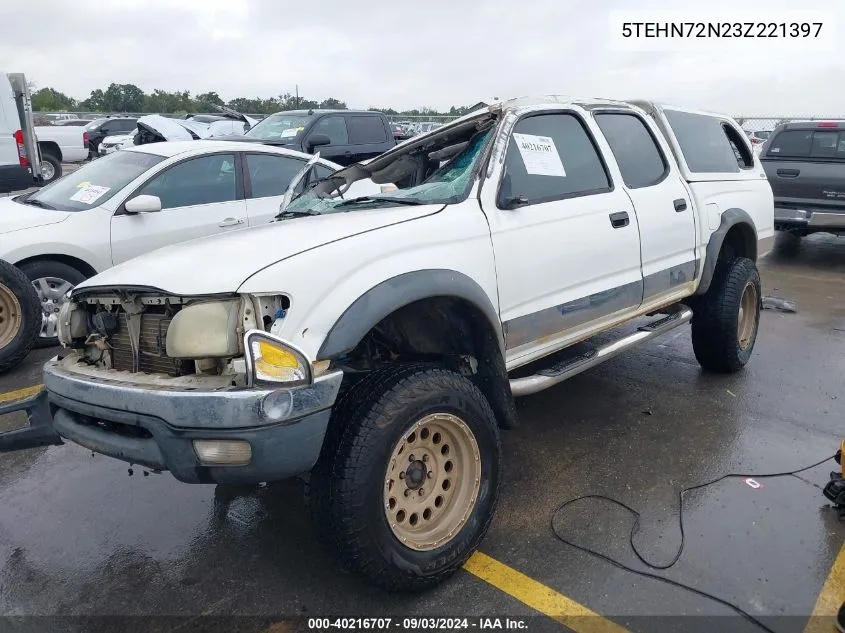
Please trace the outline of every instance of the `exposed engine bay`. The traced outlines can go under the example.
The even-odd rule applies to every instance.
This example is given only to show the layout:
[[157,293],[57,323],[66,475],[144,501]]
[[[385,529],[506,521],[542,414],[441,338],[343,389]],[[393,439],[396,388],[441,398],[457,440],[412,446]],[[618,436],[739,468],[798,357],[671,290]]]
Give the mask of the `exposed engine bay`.
[[79,362],[94,368],[173,377],[197,375],[231,377],[230,385],[239,386],[245,385],[244,334],[253,329],[270,331],[274,323],[283,319],[290,304],[288,298],[282,295],[261,297],[238,295],[199,297],[180,297],[148,292],[110,290],[108,294],[99,294],[93,289],[69,301],[60,317],[60,342],[73,350]]

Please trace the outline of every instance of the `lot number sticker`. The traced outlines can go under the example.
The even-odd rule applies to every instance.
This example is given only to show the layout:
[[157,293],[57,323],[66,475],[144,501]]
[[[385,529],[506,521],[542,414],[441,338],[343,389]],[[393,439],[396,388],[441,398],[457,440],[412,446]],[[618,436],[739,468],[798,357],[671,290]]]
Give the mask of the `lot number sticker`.
[[92,204],[103,195],[110,190],[110,187],[99,186],[95,185],[88,185],[80,189],[70,197],[70,200],[86,204]]
[[553,139],[549,137],[527,134],[513,133],[513,137],[525,165],[528,174],[550,176],[565,177],[566,173],[555,145]]

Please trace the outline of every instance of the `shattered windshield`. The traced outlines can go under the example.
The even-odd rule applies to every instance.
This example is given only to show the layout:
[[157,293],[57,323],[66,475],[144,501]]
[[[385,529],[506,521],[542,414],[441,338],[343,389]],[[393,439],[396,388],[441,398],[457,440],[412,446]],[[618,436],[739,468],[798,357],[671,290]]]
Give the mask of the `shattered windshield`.
[[247,137],[255,138],[267,141],[293,141],[305,128],[313,117],[308,115],[292,114],[281,112],[269,116],[254,125],[246,134]]
[[476,171],[476,167],[488,142],[493,136],[491,128],[473,136],[457,154],[441,165],[419,185],[387,192],[374,196],[365,196],[358,198],[320,197],[312,191],[293,200],[285,210],[291,214],[312,214],[327,213],[379,206],[393,206],[409,204],[439,204],[456,203],[467,195]]

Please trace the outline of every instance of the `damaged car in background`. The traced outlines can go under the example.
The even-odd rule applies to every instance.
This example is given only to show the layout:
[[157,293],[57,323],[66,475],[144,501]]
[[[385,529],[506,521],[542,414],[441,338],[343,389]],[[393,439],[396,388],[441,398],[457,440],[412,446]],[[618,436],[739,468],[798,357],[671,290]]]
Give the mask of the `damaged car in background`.
[[[306,164],[288,191],[274,223],[157,250],[115,267],[78,285],[58,317],[63,354],[45,365],[44,380],[55,434],[93,451],[174,476],[183,482],[253,484],[307,474],[310,512],[346,566],[387,590],[415,590],[436,585],[458,569],[482,541],[495,512],[501,479],[500,431],[518,424],[515,398],[540,391],[691,321],[692,346],[699,365],[712,372],[737,372],[750,360],[757,336],[761,298],[756,259],[771,249],[774,233],[772,190],[740,127],[728,116],[639,102],[552,97],[500,101],[411,140],[365,163],[356,163],[295,192],[313,167]],[[354,193],[355,183],[371,181],[384,188],[377,193]]]
[[137,119],[135,128],[125,133],[106,137],[99,145],[98,154],[102,156],[133,145],[140,145],[159,142],[195,140],[223,137],[234,138],[241,137],[259,121],[232,110],[220,107],[221,115],[190,115],[183,119],[154,115],[146,115]]

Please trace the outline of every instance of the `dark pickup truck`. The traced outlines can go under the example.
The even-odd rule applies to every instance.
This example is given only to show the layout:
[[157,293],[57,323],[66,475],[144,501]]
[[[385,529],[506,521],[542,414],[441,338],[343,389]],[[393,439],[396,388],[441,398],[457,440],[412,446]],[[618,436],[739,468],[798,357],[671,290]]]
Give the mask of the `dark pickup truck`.
[[268,116],[256,124],[242,136],[218,137],[240,141],[251,141],[283,147],[307,153],[319,152],[321,157],[344,166],[378,156],[396,145],[391,125],[385,115],[379,112],[343,110],[298,110],[278,112]]
[[845,234],[845,121],[790,122],[777,127],[762,147],[760,158],[774,194],[774,218],[776,230],[787,231],[799,237],[818,232],[824,232],[840,235]]

